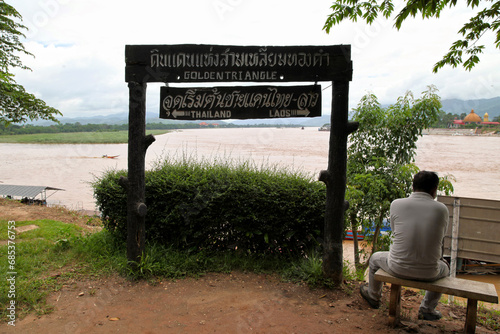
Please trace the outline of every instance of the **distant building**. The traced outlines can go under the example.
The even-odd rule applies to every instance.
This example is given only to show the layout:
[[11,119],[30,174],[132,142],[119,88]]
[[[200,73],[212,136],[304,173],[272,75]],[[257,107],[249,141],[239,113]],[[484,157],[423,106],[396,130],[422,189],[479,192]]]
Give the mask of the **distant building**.
[[475,113],[474,110],[470,110],[472,111],[462,120],[455,119],[451,125],[450,126],[450,127],[459,128],[459,127],[471,124],[482,125],[500,125],[500,123],[498,122],[490,122],[488,113],[485,113],[484,117],[484,121],[482,120],[480,116]]
[[482,120],[480,116],[475,113],[473,109],[472,109],[470,113],[465,117],[463,121],[465,124],[466,125],[470,124],[474,124],[478,125],[482,123]]
[[213,127],[217,127],[220,125],[217,123],[210,123],[210,124],[206,122],[200,122],[199,125],[201,127],[205,126],[206,127],[212,126]]
[[500,123],[498,122],[491,122],[489,121],[489,117],[488,113],[485,113],[484,117],[484,121],[480,124],[489,125],[500,125]]

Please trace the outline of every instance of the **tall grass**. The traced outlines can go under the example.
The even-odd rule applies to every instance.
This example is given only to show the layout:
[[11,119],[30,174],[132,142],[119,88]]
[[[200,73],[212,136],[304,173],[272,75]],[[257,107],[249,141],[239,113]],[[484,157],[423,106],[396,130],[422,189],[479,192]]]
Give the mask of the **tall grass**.
[[[324,207],[326,193],[324,184],[307,177],[299,172],[276,166],[256,166],[251,163],[220,160],[214,162],[196,161],[188,157],[187,161],[163,161],[146,173],[146,204],[148,208],[146,219],[146,237],[148,241],[155,242],[187,251],[197,251],[218,252],[228,250],[237,250],[245,254],[272,254],[288,257],[300,256],[317,247],[324,220]],[[104,218],[104,225],[123,239],[126,235],[126,190],[119,184],[120,177],[126,176],[126,171],[109,171],[97,179],[93,184],[95,198]]]

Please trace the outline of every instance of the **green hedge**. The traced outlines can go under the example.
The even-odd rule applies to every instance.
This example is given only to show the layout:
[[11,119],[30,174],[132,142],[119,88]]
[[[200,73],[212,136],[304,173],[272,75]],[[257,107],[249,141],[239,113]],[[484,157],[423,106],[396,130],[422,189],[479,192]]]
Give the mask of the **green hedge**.
[[[146,172],[146,203],[148,211],[146,218],[146,240],[172,246],[178,249],[216,251],[232,249],[249,253],[268,254],[298,255],[317,247],[324,222],[325,201],[326,193],[324,184],[313,180],[299,173],[278,170],[278,168],[254,168],[245,163],[238,165],[228,163],[220,164],[184,161],[180,162],[165,162],[156,166],[153,170]],[[105,227],[123,238],[126,238],[126,192],[118,183],[120,176],[126,176],[126,171],[108,171],[93,183],[94,195],[103,217]]]

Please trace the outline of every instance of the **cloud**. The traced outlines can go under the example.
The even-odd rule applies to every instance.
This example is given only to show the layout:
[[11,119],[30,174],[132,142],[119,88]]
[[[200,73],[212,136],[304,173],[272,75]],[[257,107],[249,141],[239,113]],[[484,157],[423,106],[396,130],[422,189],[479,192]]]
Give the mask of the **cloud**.
[[[432,74],[432,67],[458,37],[456,33],[470,15],[470,11],[458,8],[443,14],[440,19],[424,20],[417,18],[409,20],[399,32],[394,29],[392,21],[378,20],[372,25],[347,22],[334,27],[329,35],[321,29],[330,11],[329,3],[292,0],[197,0],[175,1],[145,0],[141,1],[119,0],[41,0],[34,2],[22,2],[15,5],[29,29],[25,43],[27,50],[35,54],[36,58],[23,58],[26,65],[32,68],[34,72],[16,71],[18,82],[53,106],[61,110],[65,116],[100,115],[128,111],[128,90],[124,78],[124,49],[126,44],[192,44],[279,45],[320,45],[351,44],[354,71],[350,89],[350,107],[355,107],[362,96],[372,91],[382,103],[392,103],[409,89],[417,95],[432,83],[437,86],[443,98],[475,99],[498,96],[500,59],[497,48],[488,47],[479,65],[471,72],[458,69],[445,68],[437,74]],[[159,84],[149,84],[148,89],[148,112],[159,106]],[[329,108],[329,97],[323,97],[325,108]],[[486,36],[488,45],[493,45],[491,37]],[[329,94],[330,88],[323,92]]]

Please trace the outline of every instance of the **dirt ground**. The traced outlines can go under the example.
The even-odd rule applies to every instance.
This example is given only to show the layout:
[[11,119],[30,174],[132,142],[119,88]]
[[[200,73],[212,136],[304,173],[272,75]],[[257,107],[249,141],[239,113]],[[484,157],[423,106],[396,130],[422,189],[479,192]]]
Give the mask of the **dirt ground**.
[[[210,274],[198,279],[190,278],[173,281],[145,281],[133,282],[117,275],[105,278],[88,278],[63,281],[63,288],[50,294],[46,303],[53,306],[53,312],[40,316],[32,314],[17,320],[15,328],[0,322],[0,333],[229,333],[398,333],[461,333],[466,319],[464,307],[441,305],[437,308],[445,315],[441,320],[432,322],[417,320],[417,312],[422,295],[414,291],[404,290],[402,300],[402,311],[403,320],[401,326],[394,328],[388,327],[388,294],[386,286],[383,304],[379,310],[371,309],[359,294],[359,283],[347,282],[341,290],[312,289],[302,284],[288,283],[273,275],[234,272],[230,274]],[[87,219],[65,209],[28,206],[0,199],[0,219],[26,221],[45,218],[86,226]],[[475,333],[496,333],[478,325]]]

